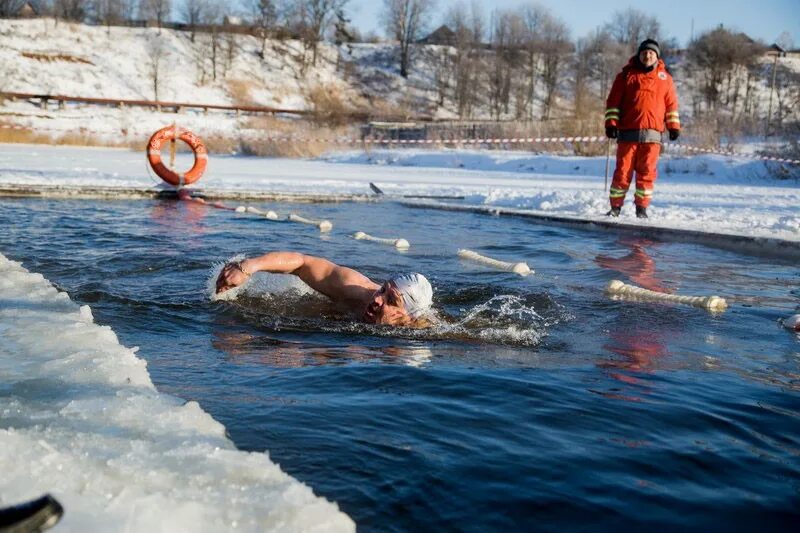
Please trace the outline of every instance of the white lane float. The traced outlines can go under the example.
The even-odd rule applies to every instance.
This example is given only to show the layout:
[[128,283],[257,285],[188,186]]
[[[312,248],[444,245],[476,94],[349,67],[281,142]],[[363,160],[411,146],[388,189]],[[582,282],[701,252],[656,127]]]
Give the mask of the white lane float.
[[525,262],[517,262],[515,263],[502,261],[482,255],[474,251],[466,249],[460,249],[457,254],[460,258],[465,259],[499,270],[511,272],[518,274],[522,276],[526,276],[533,273],[533,272]]
[[389,238],[381,238],[372,236],[362,231],[358,231],[353,236],[354,239],[359,240],[364,240],[391,245],[400,250],[404,250],[410,248],[410,243],[406,239],[400,238],[395,239]]
[[784,326],[789,329],[800,333],[800,314],[796,314],[791,316],[783,321]]
[[241,213],[248,213],[257,215],[262,216],[270,220],[278,220],[278,216],[276,212],[271,210],[264,211],[254,207],[250,206],[239,206],[236,208],[236,212]]
[[727,307],[727,303],[725,299],[714,295],[705,297],[699,296],[683,296],[659,292],[632,285],[626,284],[619,280],[611,280],[606,287],[606,293],[613,296],[640,301],[675,303],[689,305],[696,307],[703,308],[711,312],[723,312]]
[[306,218],[296,214],[292,213],[288,216],[288,220],[291,221],[319,227],[320,232],[330,232],[333,226],[331,222],[327,220],[318,220]]

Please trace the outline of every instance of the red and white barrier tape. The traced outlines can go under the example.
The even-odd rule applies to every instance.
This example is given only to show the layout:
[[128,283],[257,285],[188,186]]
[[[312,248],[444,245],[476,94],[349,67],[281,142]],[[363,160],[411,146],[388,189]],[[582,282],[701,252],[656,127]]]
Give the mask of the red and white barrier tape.
[[605,137],[591,136],[530,137],[496,138],[461,139],[391,139],[383,138],[377,139],[367,138],[363,139],[347,137],[333,139],[329,138],[312,138],[293,136],[272,136],[257,132],[251,133],[246,131],[240,132],[240,136],[249,137],[274,143],[285,142],[322,143],[335,144],[352,144],[409,145],[457,144],[464,145],[489,144],[526,144],[549,143],[596,142],[601,141]]
[[[465,146],[486,145],[540,144],[555,143],[588,143],[605,142],[607,137],[599,136],[518,137],[504,138],[457,139],[382,139],[342,137],[338,138],[315,138],[290,135],[282,136],[275,136],[259,130],[239,130],[236,136],[271,143],[315,143],[320,144],[402,146],[447,145],[461,145]],[[682,150],[702,154],[712,154],[763,161],[800,165],[800,159],[794,159],[743,153],[727,150],[695,147],[680,143],[667,143],[664,148]],[[135,132],[104,131],[84,129],[77,130],[48,127],[35,129],[37,131],[43,131],[99,135],[123,135],[127,137],[145,135]],[[0,129],[26,130],[35,131],[33,128],[18,125],[0,124]]]
[[678,143],[673,143],[664,146],[668,146],[671,148],[675,148],[697,153],[705,153],[757,160],[768,161],[792,164],[800,164],[800,159],[781,158],[772,156],[767,156],[737,152],[730,150],[725,150],[700,148]]

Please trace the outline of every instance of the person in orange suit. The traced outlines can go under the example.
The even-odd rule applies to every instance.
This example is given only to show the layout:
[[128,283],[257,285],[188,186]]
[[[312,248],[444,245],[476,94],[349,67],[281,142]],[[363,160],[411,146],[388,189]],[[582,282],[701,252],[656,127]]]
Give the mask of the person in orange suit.
[[661,149],[662,135],[666,128],[669,132],[669,138],[672,142],[678,139],[680,132],[680,124],[677,96],[673,80],[660,56],[659,44],[650,38],[640,44],[638,51],[616,77],[608,97],[605,118],[606,137],[617,140],[618,144],[615,169],[609,195],[611,208],[607,215],[615,217],[619,216],[634,173],[636,174],[636,188],[634,196],[637,218],[648,218],[647,209],[650,203],[657,174],[657,164]]

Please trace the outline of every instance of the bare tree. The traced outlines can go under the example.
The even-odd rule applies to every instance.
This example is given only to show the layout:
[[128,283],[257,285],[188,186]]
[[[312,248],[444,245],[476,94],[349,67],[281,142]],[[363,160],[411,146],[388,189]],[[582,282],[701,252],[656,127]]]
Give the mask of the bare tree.
[[543,104],[542,118],[547,121],[551,116],[551,112],[555,102],[556,93],[561,71],[568,53],[572,51],[572,44],[569,38],[569,31],[564,22],[560,19],[548,14],[542,21],[541,42],[542,68],[542,77],[545,89],[545,96]]
[[260,55],[262,59],[265,57],[267,40],[273,32],[277,24],[278,16],[278,10],[275,0],[248,0],[247,5],[250,16],[254,25],[258,30],[261,41],[261,50]]
[[0,0],[0,17],[9,17],[17,15],[22,8],[26,4],[25,0]]
[[629,8],[622,11],[616,11],[612,16],[612,21],[607,23],[604,29],[619,43],[625,45],[631,50],[635,50],[639,43],[645,39],[649,38],[659,40],[661,39],[660,25],[656,17],[648,15],[634,8]]
[[209,42],[209,56],[211,60],[212,74],[212,79],[216,82],[218,75],[218,68],[220,65],[220,54],[222,46],[220,32],[220,24],[225,16],[225,7],[222,3],[216,3],[212,4],[212,9],[208,14],[208,21],[211,28],[211,32]]
[[218,57],[221,46],[219,32],[219,25],[223,17],[223,8],[219,0],[206,0],[205,8],[198,13],[198,25],[210,27],[210,31],[196,34],[196,45],[192,47],[192,53],[196,69],[198,84],[203,85],[210,79],[216,80],[217,75]]
[[793,119],[796,124],[800,124],[800,81],[800,73],[788,67],[784,64],[776,65],[775,86],[776,105],[775,112],[772,117],[768,117],[772,122],[766,126],[772,130],[766,133],[786,133],[786,129],[788,119]]
[[[727,105],[732,100],[731,96],[734,90],[731,86],[737,73],[755,63],[756,59],[765,48],[762,44],[755,42],[743,33],[734,33],[721,27],[703,34],[689,45],[688,52],[689,66],[696,83],[696,88],[702,95],[707,110],[713,110],[722,105]],[[738,87],[734,91],[738,93]]]
[[126,16],[130,12],[126,9],[131,4],[125,0],[94,0],[92,9],[94,18],[98,23],[106,26],[109,34],[112,25],[118,25],[126,20]]
[[195,43],[197,26],[203,22],[210,7],[208,0],[184,0],[180,10],[183,19],[186,23],[190,31],[191,42]]
[[[292,0],[287,13],[290,25],[295,31],[301,35],[306,51],[312,51],[312,64],[316,64],[318,53],[318,46],[331,26],[337,11],[343,9],[348,0]],[[305,59],[303,59],[303,70],[305,67]]]
[[437,106],[443,106],[447,97],[448,93],[451,88],[451,74],[453,61],[452,47],[448,46],[435,46],[431,60],[434,71],[434,79],[437,92]]
[[585,55],[586,66],[588,75],[597,82],[597,98],[604,101],[607,96],[614,78],[619,70],[629,59],[631,52],[626,44],[621,44],[614,39],[606,29],[598,28],[584,39],[581,52]]
[[91,6],[88,0],[54,0],[52,6],[53,14],[55,18],[76,22],[83,22],[88,17]]
[[541,59],[541,34],[543,21],[548,15],[548,10],[539,4],[528,4],[522,8],[522,15],[525,31],[524,43],[525,57],[524,72],[526,79],[522,95],[521,107],[525,109],[528,120],[533,118],[540,59]]
[[158,102],[160,98],[160,88],[165,78],[162,73],[164,60],[168,54],[166,47],[163,40],[158,38],[151,38],[147,45],[147,73],[153,89],[153,99]]
[[421,33],[426,29],[426,18],[432,8],[432,0],[384,0],[384,21],[388,35],[392,36],[399,42],[400,52],[400,75],[407,78],[412,58],[411,45],[421,37]]
[[613,41],[604,30],[598,29],[586,37],[577,40],[572,69],[575,123],[579,131],[587,131],[580,126],[582,120],[599,125],[596,117],[602,114],[612,78],[626,59],[626,51],[623,46]]
[[452,6],[449,10],[446,17],[447,25],[455,34],[455,54],[452,62],[453,98],[456,104],[459,117],[464,118],[471,117],[474,109],[478,103],[480,92],[480,69],[481,43],[485,29],[485,23],[480,6],[476,0],[468,7],[463,3]]
[[[487,70],[489,80],[489,102],[495,119],[499,119],[502,114],[508,114],[510,110],[511,95],[518,83],[519,76],[518,72],[524,61],[525,40],[526,34],[523,17],[519,12],[506,11],[494,13],[490,42],[493,53],[489,58],[492,64]],[[518,106],[524,106],[524,99],[517,96]],[[516,115],[521,115],[518,107]]]
[[223,78],[227,77],[229,71],[232,67],[237,55],[239,49],[239,45],[237,41],[237,34],[229,31],[224,33],[222,44],[224,52],[222,70],[223,68]]
[[170,15],[171,11],[171,0],[141,0],[139,8],[141,17],[150,20],[155,20],[160,30],[164,23]]

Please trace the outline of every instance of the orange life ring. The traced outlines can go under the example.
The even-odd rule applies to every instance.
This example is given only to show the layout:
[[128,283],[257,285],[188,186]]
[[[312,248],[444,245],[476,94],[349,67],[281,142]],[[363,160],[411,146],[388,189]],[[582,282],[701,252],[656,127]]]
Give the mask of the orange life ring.
[[[187,129],[173,126],[167,126],[154,133],[148,142],[147,155],[149,163],[156,174],[166,182],[179,188],[193,183],[199,180],[206,169],[208,160],[208,151],[200,139]],[[171,170],[162,162],[161,153],[161,147],[164,142],[179,139],[188,144],[194,153],[194,163],[191,169],[183,174],[179,174]]]

